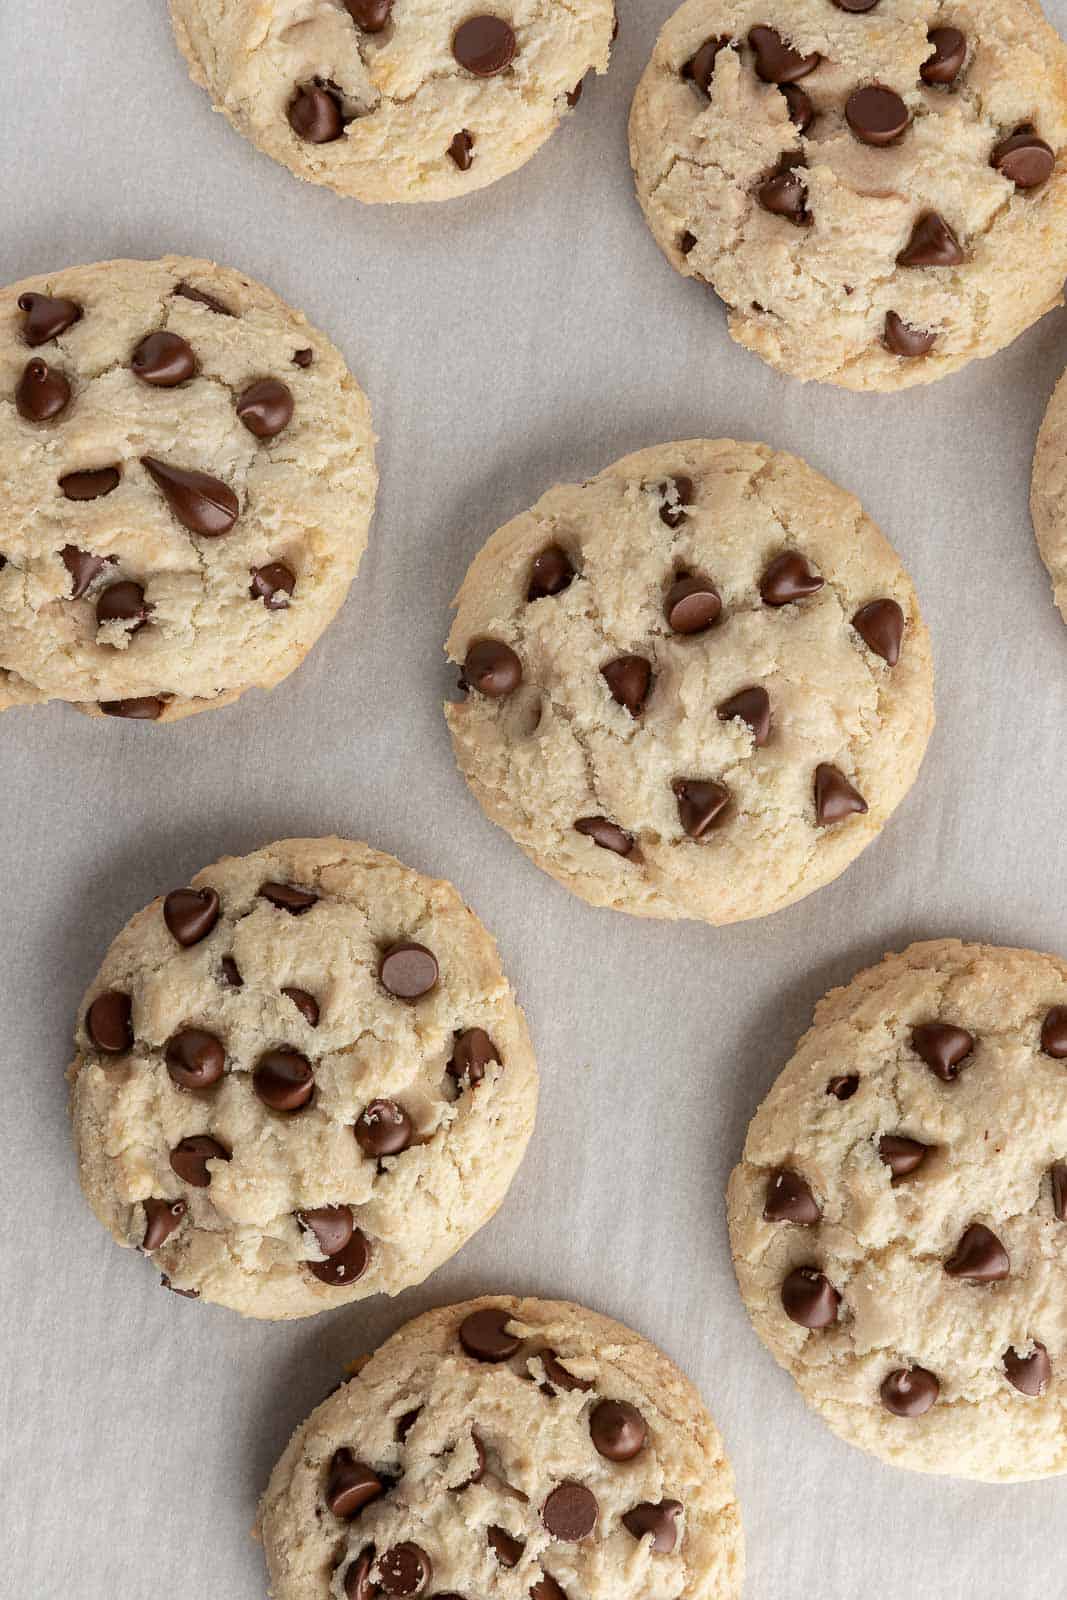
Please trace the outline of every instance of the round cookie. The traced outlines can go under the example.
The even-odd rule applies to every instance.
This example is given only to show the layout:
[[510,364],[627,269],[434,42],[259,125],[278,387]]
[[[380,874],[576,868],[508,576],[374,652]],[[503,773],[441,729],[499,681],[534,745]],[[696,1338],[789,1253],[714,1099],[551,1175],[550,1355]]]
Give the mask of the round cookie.
[[1039,434],[1034,457],[1030,504],[1039,550],[1052,579],[1056,604],[1067,621],[1067,372],[1058,383],[1047,408]]
[[584,484],[557,487],[495,534],[474,561],[460,591],[447,653],[461,666],[465,701],[445,707],[458,762],[483,807],[540,866],[587,901],[642,915],[731,922],[774,912],[833,879],[874,839],[917,775],[933,720],[931,648],[912,585],[894,552],[857,502],[800,460],[758,444],[697,440],[657,446],[624,458]]
[[488,933],[450,884],[429,879],[363,844],[330,838],[282,841],[242,858],[225,858],[135,916],[112,945],[81,1007],[71,1079],[75,1139],[84,1191],[95,1213],[121,1244],[146,1250],[170,1287],[263,1318],[293,1318],[418,1283],[462,1246],[497,1211],[521,1161],[536,1116],[537,1072],[526,1026]]
[[270,291],[231,269],[174,256],[151,262],[111,261],[26,280],[0,292],[0,708],[59,699],[96,714],[165,722],[233,701],[250,686],[273,687],[297,666],[342,605],[365,547],[377,484],[369,404],[332,344]]
[[990,1481],[1030,1480],[1067,1470],[1067,961],[1029,951],[937,940],[913,945],[828,994],[817,1006],[813,1025],[757,1113],[728,1189],[729,1225],[740,1290],[759,1336],[799,1385],[803,1397],[842,1438],[897,1466]]
[[708,283],[727,304],[732,337],[792,376],[864,390],[891,390],[936,379],[1005,346],[1059,301],[1067,266],[1067,50],[1032,0],[795,0],[687,0],[664,26],[633,101],[629,140],[640,202],[659,245],[677,271]]
[[732,1473],[719,1434],[697,1391],[667,1357],[626,1327],[574,1304],[493,1295],[429,1312],[400,1329],[298,1429],[272,1475],[261,1506],[260,1523],[275,1600],[373,1600],[399,1594],[459,1600],[734,1600],[742,1594],[743,1538]]
[[526,163],[578,102],[586,73],[606,73],[615,22],[613,0],[576,0],[569,5],[510,0],[483,11],[466,0],[424,6],[409,0],[316,0],[316,4],[295,6],[288,0],[235,0],[223,7],[206,0],[170,0],[174,29],[193,76],[240,133],[299,176],[367,202],[409,202],[449,199],[486,186]]

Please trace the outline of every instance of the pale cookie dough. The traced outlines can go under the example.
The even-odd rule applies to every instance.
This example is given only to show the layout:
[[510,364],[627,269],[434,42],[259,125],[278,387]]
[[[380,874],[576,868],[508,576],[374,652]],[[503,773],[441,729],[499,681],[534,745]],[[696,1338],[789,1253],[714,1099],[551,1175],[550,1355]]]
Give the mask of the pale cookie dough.
[[916,777],[933,721],[931,651],[915,592],[898,558],[856,499],[795,458],[759,444],[695,440],[656,446],[625,458],[582,485],[558,486],[495,534],[474,561],[460,591],[447,653],[461,666],[466,701],[445,707],[458,762],[482,806],[540,866],[587,901],[642,915],[730,922],[774,912],[833,879],[875,838]]
[[445,200],[484,187],[526,163],[578,101],[587,72],[606,73],[615,22],[613,0],[495,0],[485,11],[473,0],[230,0],[171,0],[172,24],[195,79],[239,132],[299,176],[370,203]]
[[728,305],[731,336],[790,375],[862,390],[890,390],[936,379],[1007,345],[1060,300],[1067,264],[1067,49],[1030,0],[756,0],[687,0],[665,25],[634,98],[629,139],[639,198],[659,246],[680,273],[708,283]]
[[1067,621],[1067,373],[1058,384],[1049,403],[1038,438],[1033,465],[1031,493],[1031,511],[1040,552],[1052,579],[1056,604]]
[[738,1600],[743,1584],[743,1538],[733,1479],[720,1436],[697,1391],[668,1358],[628,1328],[575,1304],[493,1295],[430,1312],[403,1327],[298,1429],[272,1475],[261,1506],[261,1528],[275,1600],[377,1600],[382,1595],[432,1596],[439,1600],[705,1600]]
[[61,699],[96,714],[166,722],[233,701],[250,686],[273,687],[298,665],[343,604],[365,547],[377,484],[368,402],[332,343],[267,289],[232,269],[173,255],[158,261],[111,261],[35,277],[0,291],[0,709]]
[[757,1331],[807,1401],[842,1438],[897,1466],[990,1481],[1029,1479],[1067,1472],[1067,961],[1029,951],[938,940],[913,945],[828,994],[817,1006],[813,1025],[755,1116],[727,1195],[731,1241],[741,1293]]
[[83,1187],[93,1210],[121,1244],[149,1252],[168,1286],[261,1318],[292,1318],[420,1282],[488,1221],[505,1197],[533,1129],[538,1077],[526,1026],[488,933],[450,884],[429,879],[362,844],[328,838],[282,841],[243,858],[226,858],[136,915],[113,944],[81,1007],[71,1076],[74,1129]]

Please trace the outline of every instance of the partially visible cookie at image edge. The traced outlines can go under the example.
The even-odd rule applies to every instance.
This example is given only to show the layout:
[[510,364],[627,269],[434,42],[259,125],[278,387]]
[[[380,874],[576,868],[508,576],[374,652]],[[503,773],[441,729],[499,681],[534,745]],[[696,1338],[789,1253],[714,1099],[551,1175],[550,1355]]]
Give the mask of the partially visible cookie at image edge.
[[1067,373],[1060,380],[1049,402],[1038,437],[1033,464],[1030,505],[1039,549],[1053,583],[1054,601],[1067,621]]

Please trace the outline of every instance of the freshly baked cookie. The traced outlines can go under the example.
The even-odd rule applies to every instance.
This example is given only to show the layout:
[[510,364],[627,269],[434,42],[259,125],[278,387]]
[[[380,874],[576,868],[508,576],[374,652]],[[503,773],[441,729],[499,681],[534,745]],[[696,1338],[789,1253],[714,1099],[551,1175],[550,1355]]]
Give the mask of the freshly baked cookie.
[[467,0],[425,5],[412,0],[234,0],[222,7],[215,0],[170,0],[173,25],[194,77],[239,132],[299,176],[369,202],[407,202],[448,199],[488,185],[526,163],[576,104],[587,72],[606,73],[615,22],[613,0],[505,0],[483,11]]
[[687,0],[664,27],[636,93],[629,136],[639,198],[656,240],[678,272],[708,282],[728,305],[731,336],[786,373],[856,389],[891,390],[939,378],[1009,343],[1059,301],[1067,266],[1067,49],[1030,0],[729,0]]
[[328,838],[282,841],[243,858],[226,858],[136,915],[114,942],[82,1005],[71,1077],[74,1126],[83,1188],[96,1214],[121,1244],[146,1250],[170,1287],[264,1318],[295,1317],[420,1282],[488,1221],[504,1198],[533,1128],[538,1078],[526,1027],[489,935],[451,885],[426,878],[362,844]]
[[432,1311],[401,1328],[298,1429],[272,1475],[260,1512],[274,1600],[369,1600],[398,1595],[460,1600],[733,1600],[741,1594],[744,1544],[732,1473],[718,1433],[695,1388],[664,1355],[629,1329],[572,1303],[494,1296]]
[[445,708],[458,761],[482,806],[541,867],[589,902],[643,915],[730,922],[774,912],[833,879],[874,839],[917,775],[933,720],[931,647],[909,577],[858,501],[796,458],[758,444],[697,440],[657,446],[624,458],[585,484],[556,487],[494,535],[474,561],[460,591],[447,652],[461,665],[466,701]]
[[202,261],[167,256],[158,262],[115,261],[68,269],[0,290],[0,708],[60,699],[97,714],[164,722],[230,702],[251,686],[272,687],[295,668],[336,614],[354,577],[366,542],[377,482],[368,402],[333,345],[272,293],[237,272]]
[[754,1118],[727,1197],[731,1238],[741,1292],[760,1338],[797,1382],[806,1401],[846,1440],[898,1466],[997,1482],[1035,1478],[1067,1470],[1067,961],[1034,952],[938,940],[913,945],[828,994],[816,1008],[814,1023]]
[[1031,493],[1031,511],[1040,552],[1052,579],[1056,604],[1067,621],[1067,372],[1058,384],[1049,403],[1038,438],[1033,465]]

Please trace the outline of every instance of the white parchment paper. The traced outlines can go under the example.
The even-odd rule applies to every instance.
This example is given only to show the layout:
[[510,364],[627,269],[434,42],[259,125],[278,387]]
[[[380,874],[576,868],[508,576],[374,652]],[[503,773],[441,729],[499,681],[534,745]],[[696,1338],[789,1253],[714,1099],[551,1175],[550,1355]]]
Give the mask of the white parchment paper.
[[[77,262],[178,251],[215,257],[263,279],[335,338],[370,395],[381,442],[382,487],[369,551],[344,613],[300,670],[277,691],[164,729],[88,719],[60,706],[0,718],[0,1419],[1,1595],[17,1600],[260,1600],[266,1589],[261,1553],[249,1536],[257,1496],[289,1433],[354,1358],[424,1307],[499,1288],[578,1298],[650,1335],[697,1380],[721,1426],[736,1469],[747,1533],[750,1599],[1052,1600],[1067,1593],[1067,1487],[1061,1482],[996,1489],[896,1472],[833,1440],[750,1332],[730,1266],[721,1195],[750,1118],[827,988],[912,938],[949,934],[1065,952],[1067,637],[1035,549],[1027,508],[1030,457],[1042,410],[1067,357],[1067,315],[1055,312],[1008,351],[928,390],[867,398],[785,380],[730,343],[715,298],[673,275],[652,242],[634,198],[624,136],[631,92],[673,0],[620,0],[621,32],[609,77],[589,83],[579,111],[525,170],[460,204],[366,209],[301,183],[240,140],[187,79],[160,0],[0,0],[0,282]],[[759,438],[794,451],[859,495],[909,565],[934,634],[940,722],[918,783],[881,838],[836,884],[773,918],[728,929],[643,923],[585,907],[537,871],[483,816],[454,769],[439,703],[453,684],[441,654],[450,598],[484,538],[556,481],[582,478],[645,443],[699,435]],[[163,1293],[145,1260],[114,1247],[81,1202],[69,1138],[64,1077],[77,1002],[112,937],[135,910],[212,860],[288,834],[360,836],[459,886],[494,932],[529,1016],[544,1078],[540,1123],[521,1175],[495,1222],[421,1289],[291,1326],[258,1325]]]

